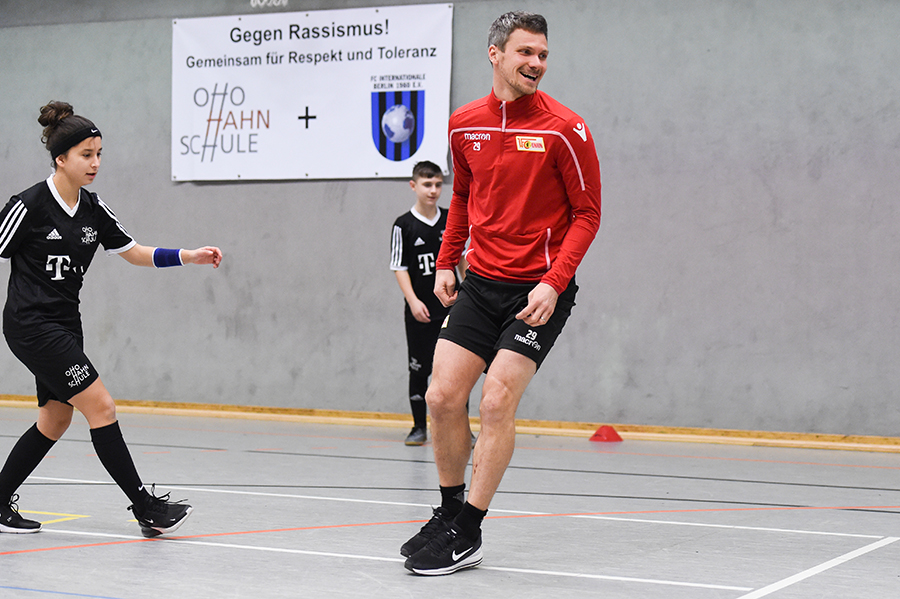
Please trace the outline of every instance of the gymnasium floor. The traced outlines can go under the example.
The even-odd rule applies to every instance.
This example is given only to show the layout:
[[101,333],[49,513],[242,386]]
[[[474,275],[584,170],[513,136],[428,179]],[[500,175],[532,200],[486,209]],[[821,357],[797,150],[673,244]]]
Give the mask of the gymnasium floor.
[[[405,447],[402,442],[407,429],[129,413],[119,413],[123,429],[144,480],[176,499],[188,498],[196,510],[174,537],[145,540],[130,515],[124,495],[111,483],[93,453],[86,424],[79,418],[19,492],[21,513],[44,522],[44,531],[31,535],[0,534],[0,597],[7,599],[50,597],[134,598],[321,597],[460,597],[497,598],[570,597],[702,599],[896,598],[900,594],[900,454],[625,440],[622,444],[592,443],[585,438],[519,435],[515,455],[484,525],[484,562],[480,567],[443,577],[417,577],[404,570],[398,547],[419,528],[438,498],[431,447]],[[4,459],[16,438],[33,422],[34,409],[0,407],[0,459]]]

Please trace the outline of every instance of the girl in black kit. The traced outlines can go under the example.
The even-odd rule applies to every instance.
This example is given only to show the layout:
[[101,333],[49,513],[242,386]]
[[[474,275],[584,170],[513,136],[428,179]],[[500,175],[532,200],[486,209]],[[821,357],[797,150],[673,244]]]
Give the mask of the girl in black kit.
[[18,514],[16,491],[70,425],[75,407],[87,418],[94,450],[107,471],[132,502],[131,509],[146,538],[176,530],[193,510],[188,504],[168,501],[168,494],[158,498],[144,488],[117,423],[115,403],[83,350],[83,335],[78,303],[84,276],[99,245],[135,265],[163,267],[194,263],[218,266],[223,256],[217,247],[205,247],[194,250],[156,248],[138,245],[99,196],[82,188],[95,180],[100,164],[102,134],[90,120],[74,114],[72,106],[64,102],[52,102],[42,108],[38,121],[44,128],[42,140],[51,154],[54,173],[47,179],[13,197],[0,212],[0,262],[12,262],[7,297],[3,315],[3,333],[12,352],[35,376],[39,409],[37,421],[16,443],[0,473],[0,533],[31,533],[40,531],[41,525]]

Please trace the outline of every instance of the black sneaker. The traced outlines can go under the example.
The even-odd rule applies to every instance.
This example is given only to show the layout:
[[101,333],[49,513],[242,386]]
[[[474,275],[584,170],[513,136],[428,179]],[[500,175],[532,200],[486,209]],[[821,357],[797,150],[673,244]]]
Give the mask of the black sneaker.
[[405,440],[405,445],[410,446],[421,446],[427,441],[427,433],[426,428],[413,427],[411,431]]
[[22,534],[35,533],[40,531],[42,526],[40,522],[26,519],[20,516],[16,503],[18,499],[18,495],[13,495],[7,503],[0,503],[0,532],[5,533],[13,533]]
[[182,525],[192,511],[192,506],[182,503],[183,499],[177,502],[169,502],[169,493],[159,497],[152,495],[155,490],[155,484],[141,509],[134,505],[128,507],[134,514],[140,526],[143,537],[150,538],[175,531]]
[[424,548],[406,559],[405,568],[417,574],[424,575],[441,575],[450,574],[459,570],[477,566],[482,562],[483,556],[481,549],[482,542],[480,532],[477,540],[471,541],[460,531],[451,524],[431,540]]
[[433,516],[420,530],[416,535],[411,538],[401,547],[400,552],[402,556],[409,557],[417,552],[425,546],[433,538],[439,533],[448,528],[453,516],[447,508],[440,507],[433,509]]

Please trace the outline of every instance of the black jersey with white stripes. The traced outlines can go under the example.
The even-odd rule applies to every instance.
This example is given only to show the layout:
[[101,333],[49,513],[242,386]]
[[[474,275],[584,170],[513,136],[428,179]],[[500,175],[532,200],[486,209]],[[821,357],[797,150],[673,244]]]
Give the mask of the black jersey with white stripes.
[[134,246],[135,242],[111,210],[97,195],[82,188],[75,209],[69,209],[56,190],[51,177],[12,197],[0,213],[0,261],[12,263],[6,302],[3,314],[3,329],[6,334],[23,335],[44,323],[55,323],[81,333],[79,294],[85,274],[100,244],[109,253],[120,253]]
[[398,217],[393,225],[391,244],[391,271],[407,270],[416,296],[428,307],[433,319],[441,317],[449,310],[443,306],[434,294],[435,274],[435,264],[441,245],[443,233],[446,226],[447,211],[438,207],[435,217],[429,220],[413,209]]

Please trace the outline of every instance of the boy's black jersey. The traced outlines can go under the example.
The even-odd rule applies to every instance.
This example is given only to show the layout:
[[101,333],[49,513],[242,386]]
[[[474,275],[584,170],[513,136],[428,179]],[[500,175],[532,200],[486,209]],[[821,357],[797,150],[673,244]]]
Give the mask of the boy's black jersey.
[[428,307],[432,321],[444,317],[449,310],[443,306],[434,294],[435,274],[435,264],[440,248],[447,217],[447,211],[438,207],[435,218],[430,221],[413,209],[398,217],[393,226],[391,244],[391,260],[390,267],[392,271],[404,270],[408,271],[415,294]]
[[82,188],[79,192],[79,201],[74,211],[70,211],[57,192],[51,177],[11,198],[0,214],[0,262],[12,261],[6,303],[3,314],[3,333],[17,335],[26,334],[40,324],[55,323],[81,333],[79,294],[85,274],[99,245],[109,253],[118,253],[128,250],[136,244],[112,211],[97,195]]

